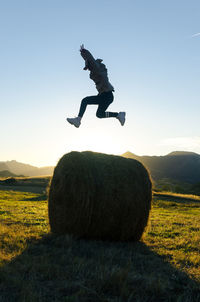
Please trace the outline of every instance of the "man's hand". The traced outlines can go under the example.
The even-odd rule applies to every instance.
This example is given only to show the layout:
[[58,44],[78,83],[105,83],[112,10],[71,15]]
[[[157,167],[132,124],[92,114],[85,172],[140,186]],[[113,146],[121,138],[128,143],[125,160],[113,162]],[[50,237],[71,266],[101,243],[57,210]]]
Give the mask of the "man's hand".
[[83,43],[80,47],[80,53],[83,58],[85,61],[85,67],[82,69],[86,70],[90,70],[91,72],[92,64],[95,65],[96,63],[95,59],[93,57],[90,52],[86,49],[85,50],[84,45]]
[[85,51],[84,46],[84,45],[83,43],[80,47],[80,51],[81,53],[84,49]]

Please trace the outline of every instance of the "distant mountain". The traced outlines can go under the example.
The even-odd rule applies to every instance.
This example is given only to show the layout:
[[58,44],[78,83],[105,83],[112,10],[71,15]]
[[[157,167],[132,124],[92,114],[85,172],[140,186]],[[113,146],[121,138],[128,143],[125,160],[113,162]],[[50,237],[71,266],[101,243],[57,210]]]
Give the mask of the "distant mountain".
[[8,170],[4,170],[0,171],[0,177],[6,178],[5,177],[7,178],[10,177],[16,177],[17,175],[13,173]]
[[170,153],[166,156],[192,156],[190,155],[194,156],[192,155],[199,156],[200,156],[199,154],[193,152],[181,151],[174,151]]
[[14,160],[10,161],[2,162],[0,162],[0,171],[7,170],[16,175],[34,176],[51,175],[53,174],[54,167],[51,166],[47,167],[43,167],[39,168],[31,165],[18,162]]
[[0,171],[7,170],[8,170],[8,169],[7,165],[3,162],[0,162]]
[[[172,152],[165,156],[139,156],[129,152],[122,154],[123,157],[132,158],[137,160],[143,163],[147,167],[150,172],[152,177],[155,181],[163,179],[169,179],[177,181],[184,182],[192,184],[200,183],[200,155],[196,153],[190,152],[180,151]],[[0,162],[0,176],[4,174],[4,177],[14,177],[14,175],[34,176],[51,175],[53,174],[54,167],[51,166],[47,167],[43,167],[39,168],[31,165],[22,163],[12,160],[13,161]]]
[[196,153],[190,152],[180,151],[176,151],[164,156],[138,156],[130,152],[125,152],[127,153],[122,154],[123,157],[132,158],[137,160],[144,164],[148,169],[150,171],[151,175],[154,180],[158,180],[166,178],[178,181],[190,183],[192,184],[200,182],[200,155]]

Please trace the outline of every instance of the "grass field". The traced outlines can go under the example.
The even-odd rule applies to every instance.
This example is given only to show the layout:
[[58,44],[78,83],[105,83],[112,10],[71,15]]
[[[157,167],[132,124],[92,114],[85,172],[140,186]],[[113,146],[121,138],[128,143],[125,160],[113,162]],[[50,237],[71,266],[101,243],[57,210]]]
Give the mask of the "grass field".
[[49,234],[47,202],[45,195],[28,192],[8,191],[4,189],[0,194],[0,301],[58,301],[127,302],[169,301],[186,302],[200,302],[200,203],[198,199],[189,200],[183,196],[176,197],[169,194],[154,196],[149,226],[141,242],[136,243],[132,242],[117,243],[96,241],[77,240],[71,236],[57,236]]

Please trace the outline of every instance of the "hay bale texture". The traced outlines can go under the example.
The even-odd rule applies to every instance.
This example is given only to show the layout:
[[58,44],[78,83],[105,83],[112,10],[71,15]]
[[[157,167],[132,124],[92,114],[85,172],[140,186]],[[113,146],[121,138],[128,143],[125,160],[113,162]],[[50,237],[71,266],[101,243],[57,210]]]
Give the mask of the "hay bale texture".
[[147,224],[150,210],[152,197],[151,182],[148,172],[141,163],[133,159],[129,159],[118,156],[103,154],[86,151],[84,152],[72,152],[67,154],[62,157],[55,168],[53,177],[51,181],[49,193],[49,202],[48,206],[51,231],[58,234],[72,234],[79,238],[121,241],[132,240],[139,240]]

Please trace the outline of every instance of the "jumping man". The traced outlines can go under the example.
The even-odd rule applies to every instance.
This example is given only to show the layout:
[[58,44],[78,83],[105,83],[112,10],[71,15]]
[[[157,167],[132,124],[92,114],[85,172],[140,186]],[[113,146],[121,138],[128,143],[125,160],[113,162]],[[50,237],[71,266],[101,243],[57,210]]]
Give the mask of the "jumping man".
[[82,100],[78,116],[74,118],[67,118],[68,122],[78,128],[80,126],[82,118],[86,109],[87,105],[99,105],[96,113],[97,118],[106,118],[113,117],[118,119],[122,126],[123,126],[125,122],[125,118],[126,112],[110,112],[106,110],[113,101],[114,97],[113,95],[114,89],[110,83],[108,79],[107,71],[106,66],[102,63],[102,59],[95,59],[89,51],[84,48],[84,45],[81,45],[80,50],[81,55],[85,61],[85,65],[84,70],[90,70],[90,78],[95,82],[97,91],[98,91],[98,95],[86,97]]

